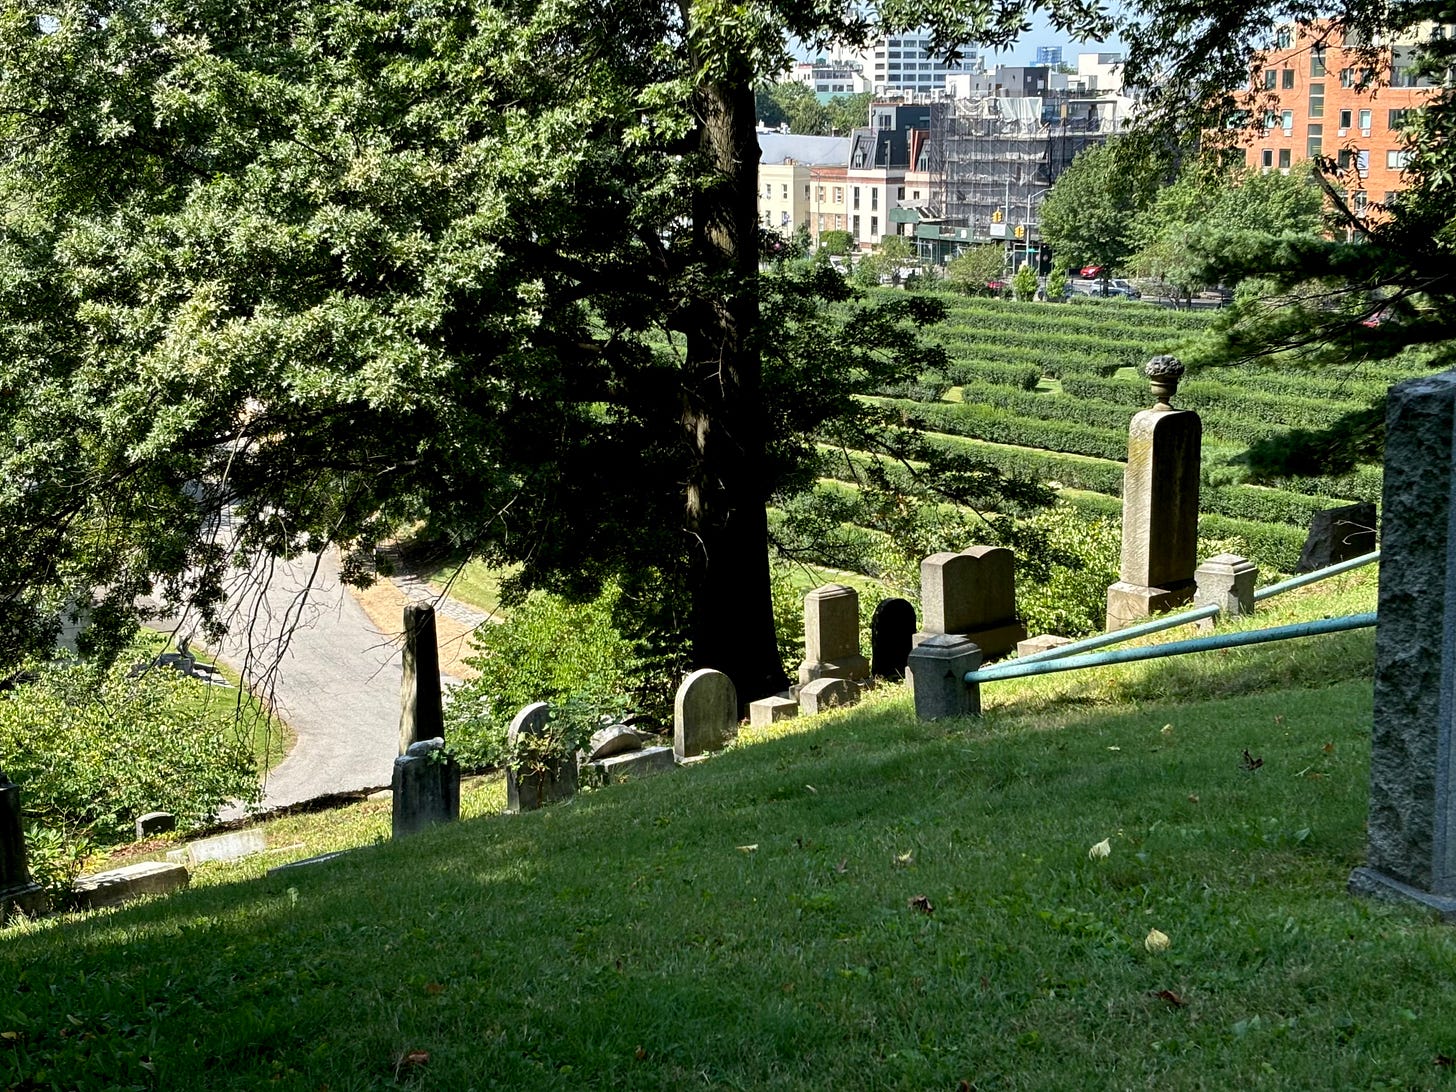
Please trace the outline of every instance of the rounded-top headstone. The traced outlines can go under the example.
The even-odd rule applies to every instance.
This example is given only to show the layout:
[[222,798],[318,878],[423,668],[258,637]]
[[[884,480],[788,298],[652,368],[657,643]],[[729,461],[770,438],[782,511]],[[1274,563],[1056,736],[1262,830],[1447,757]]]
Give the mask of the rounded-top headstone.
[[876,605],[871,622],[871,673],[879,678],[903,679],[917,624],[916,612],[912,604],[903,598],[884,599]]
[[735,736],[738,719],[738,704],[735,686],[726,674],[712,669],[699,669],[686,677],[677,692],[674,705],[674,749],[678,758],[689,758],[724,747]]
[[544,732],[549,721],[550,708],[549,703],[537,702],[523,707],[512,720],[508,728],[507,741],[511,746],[523,735],[539,735]]

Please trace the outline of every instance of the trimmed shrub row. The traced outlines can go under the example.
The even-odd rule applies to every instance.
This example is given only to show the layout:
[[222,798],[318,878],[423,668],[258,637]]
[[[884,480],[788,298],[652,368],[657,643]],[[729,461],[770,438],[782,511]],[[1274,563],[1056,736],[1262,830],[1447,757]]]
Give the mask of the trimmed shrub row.
[[1115,460],[1125,457],[1127,443],[1126,430],[1099,428],[1056,419],[1038,419],[1023,417],[1009,411],[986,405],[945,403],[929,404],[895,400],[879,400],[883,403],[925,422],[929,430],[986,441]]

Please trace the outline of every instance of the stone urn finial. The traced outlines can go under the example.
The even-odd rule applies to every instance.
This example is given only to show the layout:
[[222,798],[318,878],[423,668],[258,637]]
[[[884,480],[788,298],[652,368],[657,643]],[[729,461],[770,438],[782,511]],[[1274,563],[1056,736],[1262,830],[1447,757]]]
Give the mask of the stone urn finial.
[[1157,355],[1148,361],[1143,370],[1155,399],[1155,409],[1171,409],[1171,400],[1177,389],[1179,381],[1185,370],[1184,364],[1175,356],[1169,355]]

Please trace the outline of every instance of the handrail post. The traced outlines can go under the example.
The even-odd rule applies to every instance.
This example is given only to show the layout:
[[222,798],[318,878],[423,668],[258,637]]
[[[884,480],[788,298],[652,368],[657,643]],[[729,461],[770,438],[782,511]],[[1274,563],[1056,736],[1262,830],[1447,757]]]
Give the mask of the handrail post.
[[967,680],[966,676],[979,668],[982,660],[981,648],[963,636],[955,634],[937,634],[928,638],[912,649],[909,655],[906,674],[912,688],[917,719],[930,720],[956,716],[979,716],[981,711],[979,684]]

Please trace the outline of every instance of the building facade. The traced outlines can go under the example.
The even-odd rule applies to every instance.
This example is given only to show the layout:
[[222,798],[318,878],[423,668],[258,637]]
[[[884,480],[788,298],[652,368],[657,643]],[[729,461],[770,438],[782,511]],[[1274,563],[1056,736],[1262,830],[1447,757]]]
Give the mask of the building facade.
[[950,64],[930,51],[931,39],[928,33],[917,31],[872,40],[850,58],[856,63],[868,82],[868,89],[875,94],[928,94],[945,93],[947,75],[978,71],[982,67],[975,49],[968,49],[957,62]]
[[761,130],[757,133],[760,150],[757,185],[759,221],[762,227],[776,231],[787,239],[799,227],[806,226],[817,243],[818,220],[827,213],[833,215],[822,195],[816,200],[816,188],[822,190],[824,183],[815,181],[815,172],[822,168],[843,171],[850,143],[849,137],[802,136]]

